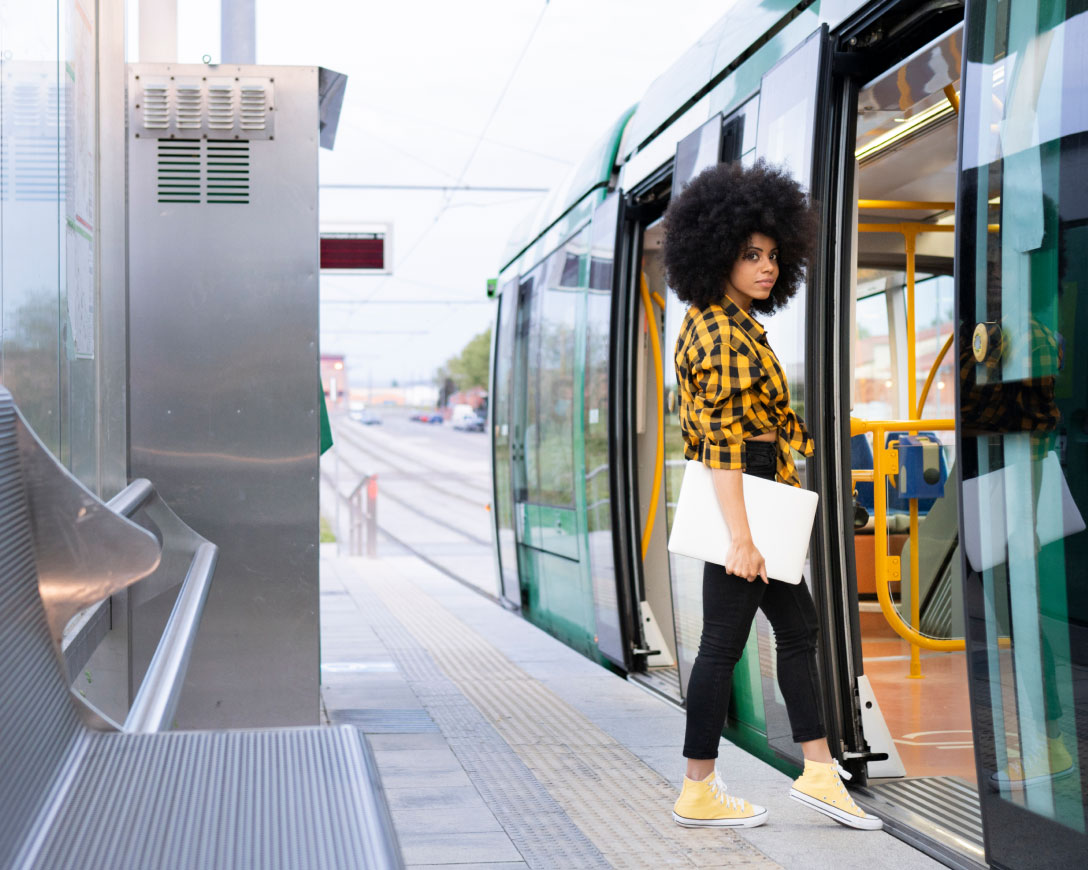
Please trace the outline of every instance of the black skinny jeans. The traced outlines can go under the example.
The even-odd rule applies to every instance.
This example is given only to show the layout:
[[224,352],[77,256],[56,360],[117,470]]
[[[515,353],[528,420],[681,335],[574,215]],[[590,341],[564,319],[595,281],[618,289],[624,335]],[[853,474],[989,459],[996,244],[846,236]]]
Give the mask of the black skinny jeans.
[[[826,737],[821,713],[816,652],[818,621],[814,605],[805,582],[795,585],[773,580],[767,585],[760,578],[750,583],[715,564],[706,563],[703,571],[703,627],[699,650],[691,672],[687,694],[687,714],[684,756],[693,759],[712,759],[718,756],[718,744],[726,721],[734,667],[743,652],[757,609],[762,609],[773,628],[776,640],[778,682],[785,700],[794,741],[802,742]],[[747,473],[774,480],[778,448],[771,442],[750,442],[746,445]]]

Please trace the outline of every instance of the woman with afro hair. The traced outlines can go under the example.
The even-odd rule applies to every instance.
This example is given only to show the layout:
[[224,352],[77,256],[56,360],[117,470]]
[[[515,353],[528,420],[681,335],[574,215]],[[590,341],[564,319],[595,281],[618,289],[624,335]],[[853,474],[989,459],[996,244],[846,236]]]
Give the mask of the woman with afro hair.
[[759,161],[753,168],[725,164],[703,171],[669,206],[665,220],[665,264],[669,286],[689,307],[680,330],[674,356],[680,396],[679,410],[686,458],[710,466],[718,500],[732,539],[725,566],[706,563],[703,578],[703,632],[687,689],[686,776],[672,816],[682,826],[757,826],[767,821],[767,810],[728,793],[714,766],[728,708],[733,669],[744,648],[757,610],[761,608],[775,631],[778,681],[787,707],[793,735],[806,757],[804,770],[789,795],[849,827],[878,831],[883,822],[859,809],[841,783],[844,772],[830,754],[821,712],[821,687],[816,663],[817,615],[807,585],[780,582],[767,577],[764,558],[753,543],[742,495],[742,473],[800,486],[791,448],[810,456],[814,444],[790,403],[786,377],[755,314],[768,315],[785,306],[800,287],[817,225],[801,188],[786,172]]

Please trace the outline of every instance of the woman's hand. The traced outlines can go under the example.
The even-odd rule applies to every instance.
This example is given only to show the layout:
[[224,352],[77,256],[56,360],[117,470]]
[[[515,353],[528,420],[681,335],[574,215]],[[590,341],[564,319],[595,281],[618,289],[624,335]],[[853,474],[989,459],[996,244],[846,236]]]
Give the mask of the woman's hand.
[[742,471],[734,469],[712,469],[712,476],[721,511],[731,534],[732,541],[724,566],[728,573],[744,578],[752,583],[758,575],[764,583],[768,583],[764,558],[754,544],[749,527],[743,496]]
[[758,577],[767,585],[768,581],[764,558],[750,537],[732,541],[724,566],[727,572],[752,582]]

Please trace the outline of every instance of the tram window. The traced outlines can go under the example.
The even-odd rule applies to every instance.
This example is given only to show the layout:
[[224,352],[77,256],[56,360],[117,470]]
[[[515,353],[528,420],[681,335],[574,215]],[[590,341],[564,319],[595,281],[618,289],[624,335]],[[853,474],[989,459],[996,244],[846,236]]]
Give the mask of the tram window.
[[[896,416],[895,373],[891,351],[887,293],[882,289],[858,299],[856,310],[855,382],[853,415],[863,419],[891,418]],[[882,287],[885,281],[879,280]]]
[[527,383],[527,416],[525,434],[525,459],[528,500],[533,503],[567,507],[574,507],[574,472],[573,451],[575,328],[585,250],[580,236],[551,256],[545,265],[543,285],[533,299],[529,330],[529,355],[525,375]]

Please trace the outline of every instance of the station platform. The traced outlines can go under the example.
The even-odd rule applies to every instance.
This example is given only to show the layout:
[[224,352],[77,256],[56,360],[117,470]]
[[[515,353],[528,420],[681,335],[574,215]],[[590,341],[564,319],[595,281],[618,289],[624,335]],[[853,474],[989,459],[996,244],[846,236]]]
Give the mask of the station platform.
[[335,545],[321,545],[322,711],[326,722],[355,724],[366,733],[376,757],[406,865],[413,868],[638,868],[687,867],[806,868],[923,870],[942,866],[889,834],[849,830],[789,799],[789,777],[723,740],[718,771],[735,792],[770,809],[769,823],[753,829],[685,829],[672,822],[671,811],[683,773],[684,714],[655,695],[593,663],[514,614],[410,554],[374,558],[337,556]]

